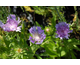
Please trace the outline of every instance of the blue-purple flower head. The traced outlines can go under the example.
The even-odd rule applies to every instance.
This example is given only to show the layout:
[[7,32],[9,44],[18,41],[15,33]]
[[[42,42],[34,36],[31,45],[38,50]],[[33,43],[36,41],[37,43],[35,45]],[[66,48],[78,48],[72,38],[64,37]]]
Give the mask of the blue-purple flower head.
[[69,30],[69,24],[68,24],[65,22],[58,22],[60,23],[56,24],[56,27],[55,25],[57,32],[56,30],[57,36],[58,37],[61,39],[65,38],[68,39],[69,39],[68,36],[69,38],[69,34],[67,34],[72,32],[72,30]]
[[44,35],[44,30],[41,29],[41,27],[35,26],[34,26],[30,28],[29,31],[30,32],[32,36],[29,37],[29,40],[33,43],[37,44],[41,44],[46,37],[45,33]]
[[21,27],[20,25],[18,28],[19,23],[21,22],[19,16],[17,21],[16,19],[16,16],[12,14],[10,14],[7,18],[6,24],[5,24],[0,21],[0,26],[3,30],[8,32],[13,31],[17,31],[15,32],[19,31],[20,33]]

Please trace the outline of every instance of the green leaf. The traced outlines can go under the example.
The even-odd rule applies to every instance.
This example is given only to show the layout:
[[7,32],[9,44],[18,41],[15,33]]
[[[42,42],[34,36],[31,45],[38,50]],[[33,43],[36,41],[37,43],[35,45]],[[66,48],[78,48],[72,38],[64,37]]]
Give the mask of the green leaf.
[[64,46],[68,49],[72,49],[77,48],[73,46],[76,45],[80,45],[80,41],[76,39],[72,38],[74,39],[64,40],[64,43],[62,43],[66,45]]
[[57,17],[53,16],[52,21],[52,25],[51,26],[53,29],[53,35],[56,30],[55,28],[56,22],[56,18]]
[[39,26],[41,25],[36,21],[35,22],[37,26]]
[[73,48],[77,50],[80,51],[80,47],[79,49],[76,45],[72,45],[75,47]]
[[61,56],[63,56],[67,53],[65,51],[61,51]]
[[35,54],[36,51],[40,46],[36,44],[34,44],[30,42],[30,46],[32,50],[33,53]]
[[50,44],[46,43],[41,47],[44,47],[47,53],[48,54],[52,57],[57,57],[58,55],[56,51],[56,47],[55,47],[54,43],[48,43]]
[[49,56],[45,51],[44,53],[38,54],[41,56]]
[[72,59],[76,59],[76,56],[71,52]]
[[53,16],[52,21],[52,27],[55,28],[56,22],[56,18],[57,17]]
[[38,55],[36,53],[35,56],[37,56],[38,59],[42,59],[43,58]]

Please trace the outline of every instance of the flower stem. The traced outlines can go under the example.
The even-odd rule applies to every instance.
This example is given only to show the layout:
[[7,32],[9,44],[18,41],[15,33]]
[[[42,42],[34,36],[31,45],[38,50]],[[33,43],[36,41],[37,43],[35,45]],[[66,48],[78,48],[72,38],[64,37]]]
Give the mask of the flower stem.
[[56,6],[55,5],[55,10],[56,10],[59,17],[60,17],[60,21],[63,21],[58,11]]

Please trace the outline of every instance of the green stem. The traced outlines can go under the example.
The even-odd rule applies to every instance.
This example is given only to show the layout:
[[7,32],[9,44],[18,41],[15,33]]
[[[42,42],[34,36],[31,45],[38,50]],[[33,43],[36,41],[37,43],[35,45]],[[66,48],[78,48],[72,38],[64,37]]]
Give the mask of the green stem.
[[59,55],[58,59],[62,58],[61,57],[61,48],[59,47],[61,47],[60,43],[61,43],[61,40],[59,40],[60,42],[58,43],[59,45],[58,49],[57,47]]
[[56,6],[55,5],[55,10],[56,10],[59,17],[60,17],[60,21],[63,21],[58,11]]
[[[60,50],[60,59],[61,57],[61,48]],[[59,46],[60,48],[60,44],[59,42]]]

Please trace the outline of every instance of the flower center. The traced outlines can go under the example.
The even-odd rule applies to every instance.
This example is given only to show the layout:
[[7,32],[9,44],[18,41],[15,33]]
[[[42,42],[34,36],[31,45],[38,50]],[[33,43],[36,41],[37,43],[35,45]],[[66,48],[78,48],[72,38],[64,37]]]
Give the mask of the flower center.
[[16,30],[17,26],[16,28],[16,25],[12,24],[14,25],[10,25],[10,29],[12,30]]
[[38,40],[40,39],[39,36],[35,36],[35,39]]
[[64,30],[61,30],[62,33],[64,33]]
[[33,35],[33,39],[36,41],[40,41],[40,35],[37,33]]

